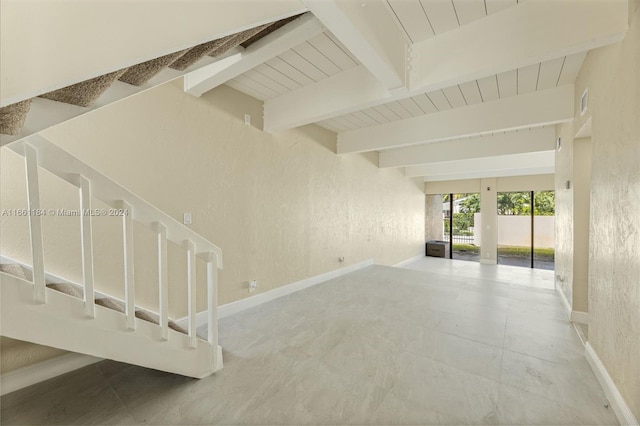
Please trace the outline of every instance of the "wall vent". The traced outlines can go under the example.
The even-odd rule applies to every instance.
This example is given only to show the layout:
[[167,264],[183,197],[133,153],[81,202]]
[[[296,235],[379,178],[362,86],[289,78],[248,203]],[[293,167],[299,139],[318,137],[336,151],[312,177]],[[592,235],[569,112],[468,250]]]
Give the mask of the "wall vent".
[[580,105],[580,112],[581,116],[585,114],[587,110],[589,97],[588,96],[588,88],[586,88],[582,95]]

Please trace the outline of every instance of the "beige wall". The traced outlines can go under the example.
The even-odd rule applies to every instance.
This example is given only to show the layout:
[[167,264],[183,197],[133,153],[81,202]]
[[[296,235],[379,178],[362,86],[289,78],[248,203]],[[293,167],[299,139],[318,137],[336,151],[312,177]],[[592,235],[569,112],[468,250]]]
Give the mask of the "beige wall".
[[[193,212],[193,230],[223,248],[225,269],[220,273],[219,299],[222,305],[248,296],[248,280],[256,279],[258,283],[256,294],[340,267],[339,257],[344,256],[346,266],[372,257],[381,264],[394,264],[422,253],[424,249],[424,195],[422,182],[404,177],[400,170],[377,168],[377,156],[373,154],[335,156],[335,133],[313,125],[272,135],[244,124],[244,113],[250,113],[255,126],[261,127],[262,103],[224,86],[200,98],[184,94],[181,81],[176,81],[47,130],[45,136],[71,153],[181,221],[183,212]],[[50,272],[75,280],[80,280],[79,236],[76,226],[77,218],[45,218],[45,265]],[[122,297],[121,234],[118,221],[95,219],[96,280],[98,289]],[[157,306],[156,275],[152,233],[140,226],[135,229],[136,275],[136,298],[141,305],[153,309]],[[23,167],[18,158],[2,149],[2,205],[25,205],[24,195],[18,195],[24,187]],[[170,315],[175,318],[186,314],[186,273],[182,249],[170,246]],[[2,217],[2,255],[29,262],[29,245],[24,238],[26,220]],[[76,192],[42,172],[43,208],[77,207]],[[205,308],[204,280],[199,280],[199,309]]]
[[425,200],[425,241],[436,240],[443,240],[444,236],[443,209],[443,198],[441,194],[434,195],[426,195]]
[[630,29],[625,39],[620,43],[591,51],[585,61],[576,83],[576,93],[579,97],[586,87],[590,88],[588,113],[582,118],[577,110],[574,124],[561,126],[562,134],[573,135],[590,116],[592,120],[592,133],[591,142],[592,156],[589,241],[589,293],[588,297],[589,321],[589,341],[636,418],[640,419],[640,328],[640,222],[637,215],[640,209],[640,56],[640,1],[631,1]]
[[483,178],[480,183],[481,187],[480,194],[480,209],[482,217],[480,242],[481,240],[481,262],[492,263],[497,263],[497,244],[498,240],[497,231],[497,178]]
[[[573,204],[573,126],[557,126],[557,137],[561,138],[561,149],[556,151],[556,169],[555,178],[556,182],[555,195],[556,206],[555,211],[556,220],[555,275],[556,287],[560,289],[568,302],[572,305],[573,295],[573,248],[574,224],[573,215],[574,211]],[[565,185],[567,181],[572,183],[568,190]]]
[[498,192],[538,191],[554,190],[555,186],[555,174],[544,174],[540,175],[519,176],[503,177],[497,178],[497,188]]
[[573,141],[573,160],[574,164],[573,171],[573,222],[574,226],[573,235],[573,291],[572,310],[582,312],[588,312],[588,280],[589,258],[589,232],[591,177],[591,138],[580,138]]

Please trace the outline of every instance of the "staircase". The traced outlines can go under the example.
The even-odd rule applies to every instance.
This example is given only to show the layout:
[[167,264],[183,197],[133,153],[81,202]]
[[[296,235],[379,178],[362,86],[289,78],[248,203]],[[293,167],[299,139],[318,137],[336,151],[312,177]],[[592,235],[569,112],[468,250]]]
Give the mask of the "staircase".
[[[203,378],[222,368],[222,353],[218,343],[217,318],[217,271],[222,268],[222,252],[219,248],[155,207],[69,154],[40,135],[34,135],[6,146],[25,158],[31,251],[33,261],[31,266],[15,262],[0,264],[0,334],[7,337],[196,378]],[[47,213],[40,208],[38,169],[43,169],[78,188],[81,209],[79,217],[82,257],[82,283],[75,283],[48,275],[45,269],[41,216]],[[92,223],[92,198],[104,202],[122,217],[124,274],[122,280],[125,297],[123,301],[94,290]],[[145,310],[136,305],[135,294],[136,277],[134,273],[133,222],[144,225],[157,234],[158,311]],[[167,247],[169,240],[184,247],[187,265],[188,317],[185,328],[168,317],[169,293]],[[207,334],[201,338],[196,332],[196,257],[203,259],[207,266]]]
[[296,15],[280,20],[262,25],[159,57],[145,62],[84,81],[0,108],[0,146],[19,140],[24,137],[134,94],[166,82],[220,59],[235,49],[242,50],[302,15]]

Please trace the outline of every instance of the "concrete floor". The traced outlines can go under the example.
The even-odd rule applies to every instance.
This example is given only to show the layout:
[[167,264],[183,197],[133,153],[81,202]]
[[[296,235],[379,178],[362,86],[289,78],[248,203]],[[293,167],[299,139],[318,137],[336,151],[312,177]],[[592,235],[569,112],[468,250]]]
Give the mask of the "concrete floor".
[[553,272],[425,257],[405,268],[373,266],[321,284],[222,320],[220,326],[226,368],[207,379],[196,380],[109,361],[93,365],[2,397],[1,424],[343,424],[618,424],[584,357],[582,343],[567,320],[553,288]]

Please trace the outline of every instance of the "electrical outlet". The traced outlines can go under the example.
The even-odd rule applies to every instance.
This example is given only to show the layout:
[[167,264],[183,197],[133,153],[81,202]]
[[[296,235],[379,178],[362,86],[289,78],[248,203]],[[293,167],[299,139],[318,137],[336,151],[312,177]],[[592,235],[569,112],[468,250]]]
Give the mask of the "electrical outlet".
[[342,256],[338,258],[339,263],[344,263],[345,259],[345,258],[346,257]]
[[244,121],[245,125],[251,125],[251,115],[249,114],[244,114]]
[[251,293],[255,291],[257,287],[257,281],[255,280],[251,280],[248,287],[249,289],[249,293]]
[[183,223],[186,225],[191,225],[192,223],[192,214],[189,212],[185,212],[183,215]]

